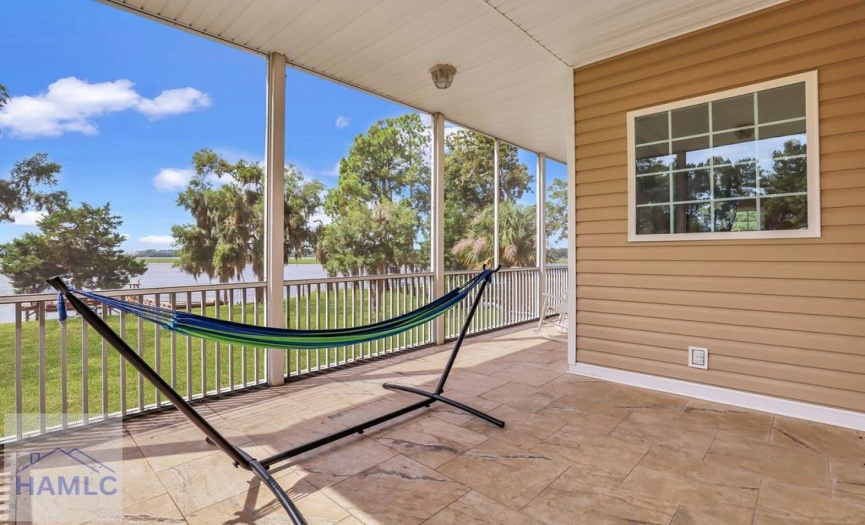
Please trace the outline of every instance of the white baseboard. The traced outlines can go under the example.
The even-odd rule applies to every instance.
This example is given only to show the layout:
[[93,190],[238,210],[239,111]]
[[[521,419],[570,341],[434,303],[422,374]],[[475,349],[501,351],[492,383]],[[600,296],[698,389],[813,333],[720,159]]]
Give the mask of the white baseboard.
[[569,364],[569,371],[577,375],[601,379],[633,386],[710,401],[806,420],[858,430],[865,431],[865,413],[812,404],[748,392],[640,373],[581,363]]

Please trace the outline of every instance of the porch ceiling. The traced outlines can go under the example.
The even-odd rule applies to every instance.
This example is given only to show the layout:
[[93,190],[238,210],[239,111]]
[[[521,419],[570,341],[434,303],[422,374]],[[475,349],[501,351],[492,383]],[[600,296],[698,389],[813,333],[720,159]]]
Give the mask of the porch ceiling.
[[[572,68],[632,50],[785,1],[776,0],[419,0],[98,0],[104,3],[259,54],[283,53],[292,66],[353,86],[428,112],[442,112],[450,120],[564,162],[566,158],[568,77]],[[446,90],[437,90],[432,84],[427,69],[437,63],[451,63],[459,69],[453,86]]]

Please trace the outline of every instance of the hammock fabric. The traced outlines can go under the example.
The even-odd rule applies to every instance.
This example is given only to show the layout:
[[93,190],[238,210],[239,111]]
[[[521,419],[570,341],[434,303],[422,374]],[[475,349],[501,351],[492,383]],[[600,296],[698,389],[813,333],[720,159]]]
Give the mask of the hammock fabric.
[[[469,282],[421,308],[388,320],[358,327],[321,330],[303,330],[263,327],[216,319],[195,314],[129,301],[75,289],[71,290],[76,294],[102,303],[108,307],[132,314],[180,334],[233,344],[265,348],[298,349],[315,349],[358,344],[399,334],[433,320],[464,299],[471,291],[494,271],[485,269]],[[65,316],[60,311],[61,321]]]

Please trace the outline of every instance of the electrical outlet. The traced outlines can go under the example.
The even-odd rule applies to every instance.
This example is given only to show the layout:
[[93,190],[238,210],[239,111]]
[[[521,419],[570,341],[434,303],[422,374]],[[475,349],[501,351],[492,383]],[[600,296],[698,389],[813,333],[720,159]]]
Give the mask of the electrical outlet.
[[691,367],[704,369],[708,369],[708,364],[709,352],[708,348],[689,346],[688,349],[688,366]]

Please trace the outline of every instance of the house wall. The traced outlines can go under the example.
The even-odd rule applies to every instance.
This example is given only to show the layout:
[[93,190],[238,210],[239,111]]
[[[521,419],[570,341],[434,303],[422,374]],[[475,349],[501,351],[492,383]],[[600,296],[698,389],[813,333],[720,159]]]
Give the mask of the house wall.
[[[575,94],[577,362],[685,380],[865,412],[865,3],[860,0],[794,1],[644,49],[575,70]],[[628,243],[627,237],[627,174],[626,112],[815,69],[819,71],[822,237],[813,239],[704,241]],[[685,366],[688,344],[710,348],[709,371]]]

